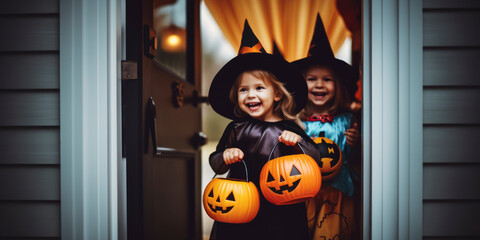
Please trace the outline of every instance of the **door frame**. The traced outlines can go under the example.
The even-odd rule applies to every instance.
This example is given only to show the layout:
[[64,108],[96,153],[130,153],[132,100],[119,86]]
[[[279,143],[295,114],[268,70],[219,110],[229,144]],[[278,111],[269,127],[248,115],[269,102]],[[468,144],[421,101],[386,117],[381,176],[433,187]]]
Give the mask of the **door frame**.
[[61,235],[62,239],[118,239],[119,231],[119,195],[121,191],[118,182],[119,168],[121,164],[120,69],[121,45],[121,0],[60,0],[60,129]]
[[126,206],[127,216],[127,239],[144,239],[143,222],[143,150],[143,125],[141,121],[142,111],[142,58],[143,54],[142,47],[142,32],[143,28],[142,19],[142,13],[143,0],[125,0],[125,45],[129,47],[125,49],[125,61],[130,61],[137,64],[137,79],[129,79],[122,82],[122,100],[123,120],[125,121],[124,132],[125,139],[123,144],[126,160],[126,171],[127,175],[126,184],[126,194],[127,202]]
[[[363,100],[363,200],[363,239],[402,238],[420,239],[422,235],[422,176],[423,166],[422,111],[423,96],[422,91],[422,1],[363,0]],[[121,29],[119,18],[121,14],[121,0],[60,0],[60,78],[61,204],[62,238],[71,239],[101,236],[110,239],[118,239],[118,166],[121,161],[120,96],[120,67]],[[93,99],[91,93],[97,93]]]
[[363,239],[422,239],[422,210],[423,148],[423,66],[422,1],[410,0],[405,1],[391,0],[363,0],[363,7],[363,113],[363,172],[362,176],[363,184]]

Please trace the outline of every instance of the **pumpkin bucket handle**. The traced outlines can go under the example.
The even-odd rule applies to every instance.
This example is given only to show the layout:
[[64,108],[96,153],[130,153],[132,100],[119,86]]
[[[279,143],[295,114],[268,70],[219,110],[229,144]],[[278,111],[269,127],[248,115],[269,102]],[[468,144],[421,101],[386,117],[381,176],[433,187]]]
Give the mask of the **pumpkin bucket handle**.
[[[277,140],[270,153],[267,161],[270,161],[271,159],[271,157],[275,149],[280,142]],[[305,152],[303,148],[302,148],[300,144],[297,143],[297,144],[301,150],[304,155],[305,153]]]
[[[249,182],[248,177],[248,172],[246,164],[244,160],[242,158],[241,162],[243,163],[245,169],[246,177],[246,181]],[[217,173],[215,173],[214,177],[212,179],[216,177],[217,175]],[[303,149],[302,150],[303,152]]]

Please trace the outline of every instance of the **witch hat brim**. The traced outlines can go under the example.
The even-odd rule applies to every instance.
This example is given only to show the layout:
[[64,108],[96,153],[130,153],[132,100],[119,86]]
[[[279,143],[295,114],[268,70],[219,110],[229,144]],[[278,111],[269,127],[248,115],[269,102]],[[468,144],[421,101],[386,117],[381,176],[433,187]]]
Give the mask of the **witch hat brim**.
[[353,67],[344,61],[339,59],[335,58],[322,21],[318,13],[317,16],[314,32],[307,57],[292,62],[292,64],[298,71],[303,72],[309,67],[317,65],[326,66],[330,67],[339,78],[347,90],[352,100],[358,87],[357,86]]
[[235,81],[240,74],[249,70],[265,70],[270,72],[276,76],[279,81],[283,83],[286,88],[294,98],[296,106],[295,113],[299,112],[305,107],[307,100],[307,88],[306,83],[301,75],[296,73],[291,67],[288,62],[276,56],[264,53],[247,53],[237,56],[231,60],[221,68],[214,78],[210,87],[209,94],[209,100],[212,107],[216,112],[225,117],[231,119],[237,118],[234,113],[234,104],[229,100],[230,91]]
[[[234,113],[235,104],[230,101],[230,91],[234,83],[240,74],[246,71],[253,70],[263,70],[268,71],[275,75],[279,81],[283,83],[285,87],[293,97],[296,105],[295,114],[302,110],[305,106],[307,101],[307,88],[306,83],[300,73],[296,71],[287,61],[280,57],[269,54],[264,51],[258,50],[263,48],[260,43],[251,30],[246,20],[242,40],[242,45],[239,51],[239,55],[235,57],[228,62],[221,68],[212,81],[209,91],[209,100],[210,104],[215,111],[226,118],[233,119],[239,118]],[[244,40],[249,38],[250,40]]]

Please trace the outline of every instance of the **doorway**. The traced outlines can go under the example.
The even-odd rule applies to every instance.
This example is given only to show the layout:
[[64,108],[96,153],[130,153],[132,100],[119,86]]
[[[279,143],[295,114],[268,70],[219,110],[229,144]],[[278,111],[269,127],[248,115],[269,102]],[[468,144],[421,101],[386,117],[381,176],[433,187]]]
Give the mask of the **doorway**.
[[[202,95],[207,95],[211,80],[222,66],[232,58],[236,56],[240,41],[244,18],[247,18],[253,30],[268,53],[273,53],[275,46],[289,62],[306,57],[309,43],[312,38],[316,14],[320,13],[325,25],[331,28],[337,26],[337,30],[329,36],[336,57],[360,69],[361,53],[361,1],[317,1],[311,4],[320,4],[314,7],[303,7],[294,1],[287,2],[277,1],[282,3],[272,6],[267,4],[275,4],[270,1],[265,1],[253,3],[249,1],[238,2],[230,1],[216,1],[208,0],[200,2],[200,13],[202,45]],[[208,155],[214,151],[223,131],[230,120],[220,116],[212,110],[210,106],[202,106],[202,130],[208,135],[208,143],[202,147],[202,191],[214,175],[208,163]],[[311,9],[304,22],[296,23],[289,23],[282,20],[268,22],[267,15],[273,19],[282,15],[275,13],[266,13],[271,9],[281,12],[282,7],[292,10]],[[358,89],[355,93],[355,100],[352,104],[358,119],[361,120],[361,106],[362,100],[360,75],[357,84]],[[202,210],[202,225],[203,239],[208,239],[213,221]],[[360,177],[362,171],[361,146],[361,141],[355,149],[357,158],[353,167]],[[358,190],[355,196],[355,209],[362,210],[362,189],[361,182],[357,181],[355,186]],[[258,8],[250,12],[243,12],[239,9],[247,9],[242,4]],[[361,223],[362,218],[358,210],[357,222]],[[295,19],[295,16],[282,16],[286,19]],[[300,50],[290,46],[301,46],[304,48]],[[303,36],[298,39],[284,36]],[[226,15],[235,16],[235,19],[229,19]],[[335,9],[335,11],[329,11],[325,9]],[[287,28],[294,25],[295,29]],[[361,229],[360,223],[357,229]],[[306,26],[301,28],[295,26]],[[293,31],[300,31],[294,34]]]

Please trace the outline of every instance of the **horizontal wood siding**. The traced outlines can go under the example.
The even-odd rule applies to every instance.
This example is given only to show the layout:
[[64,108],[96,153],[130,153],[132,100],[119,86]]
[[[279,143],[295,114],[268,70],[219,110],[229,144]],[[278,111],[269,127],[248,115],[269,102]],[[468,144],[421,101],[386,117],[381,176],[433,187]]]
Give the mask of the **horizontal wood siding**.
[[0,133],[0,239],[60,239],[61,226],[60,213],[60,153],[59,118],[59,0],[2,0],[0,6]]
[[3,66],[0,70],[0,76],[2,76],[2,81],[0,81],[0,89],[59,89],[59,57],[58,52],[17,52],[15,53],[0,53],[0,66]]
[[452,11],[446,10],[428,11],[424,11],[424,21],[423,25],[424,29],[424,46],[431,47],[443,47],[447,46],[456,47],[477,46],[480,41],[480,31],[476,31],[480,24],[480,15],[478,10],[470,10],[468,9],[463,11]]
[[0,14],[46,14],[50,13],[57,14],[59,13],[59,0],[2,0],[2,8],[0,8]]
[[476,0],[423,0],[423,8],[426,9],[450,9],[448,10],[457,9],[476,9],[480,8],[480,1]]
[[480,126],[458,125],[425,125],[423,133],[424,159],[424,163],[480,163],[480,157],[478,157],[478,147],[480,132]]
[[424,179],[423,183],[424,191],[424,200],[473,200],[480,199],[480,188],[477,184],[480,183],[480,165],[476,164],[466,164],[462,165],[456,164],[446,164],[448,165],[440,164],[428,164],[424,166]]
[[58,165],[50,165],[36,166],[28,165],[20,166],[17,165],[13,166],[0,166],[0,193],[1,191],[0,200],[60,200],[60,177]]
[[422,239],[429,240],[478,240],[478,238],[474,237],[460,237],[456,236],[458,237],[425,237]]
[[0,201],[0,212],[2,213],[0,219],[0,237],[24,237],[60,237],[60,204],[56,201],[34,201],[30,202],[26,201],[25,202],[19,201]]
[[480,122],[480,110],[478,112],[480,100],[480,88],[475,88],[471,87],[467,88],[424,88],[424,104],[424,123],[429,124],[474,124]]
[[59,94],[58,89],[54,91],[0,91],[0,111],[3,115],[0,115],[0,126],[59,126]]
[[477,239],[480,234],[480,211],[480,201],[424,201],[423,214],[424,220],[423,231],[425,236],[436,237],[448,237],[457,239],[457,237],[469,237],[472,239]]
[[440,49],[434,48],[426,48],[423,53],[424,73],[424,86],[480,86],[480,78],[478,75],[478,69],[480,69],[480,61],[477,56],[480,56],[480,49],[460,48],[444,48]]
[[50,51],[59,51],[59,19],[58,14],[50,14],[46,15],[0,15],[0,32],[4,35],[0,39],[0,51]]
[[423,177],[423,239],[480,239],[480,188],[478,184],[480,180],[480,159],[477,152],[480,141],[480,79],[478,73],[480,66],[480,33],[477,29],[480,24],[480,1],[468,0],[453,1],[443,0],[423,0],[423,25],[424,32],[423,71],[423,95],[423,151],[424,156]]
[[60,142],[59,135],[59,127],[16,127],[14,128],[0,128],[0,151],[3,155],[0,159],[0,164],[59,164],[60,159],[59,152],[59,146]]
[[460,237],[456,236],[458,237],[425,237],[422,239],[429,240],[478,240],[478,238],[474,237]]

